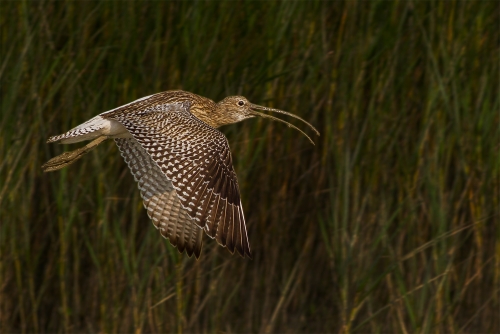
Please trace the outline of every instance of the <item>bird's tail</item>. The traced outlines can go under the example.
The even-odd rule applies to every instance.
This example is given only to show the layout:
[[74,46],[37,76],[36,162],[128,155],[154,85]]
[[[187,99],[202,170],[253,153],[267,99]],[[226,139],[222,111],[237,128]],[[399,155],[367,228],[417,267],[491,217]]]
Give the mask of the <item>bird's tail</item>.
[[85,146],[76,150],[64,153],[51,159],[41,166],[44,172],[49,172],[58,170],[67,166],[73,163],[89,152],[96,147],[105,140],[108,138],[105,136],[100,136]]

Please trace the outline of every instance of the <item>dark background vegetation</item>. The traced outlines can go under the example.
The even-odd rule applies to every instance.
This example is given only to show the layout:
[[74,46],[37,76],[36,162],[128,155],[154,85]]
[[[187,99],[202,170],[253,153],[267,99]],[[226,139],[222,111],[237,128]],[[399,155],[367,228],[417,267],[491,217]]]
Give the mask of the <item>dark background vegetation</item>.
[[[241,1],[237,2],[27,1],[0,2],[0,78],[1,82],[0,149],[0,327],[2,332],[428,332],[499,332],[500,247],[499,240],[499,88],[500,6],[498,1]],[[231,144],[249,230],[253,261],[233,255],[206,237],[201,260],[179,254],[156,230],[145,214],[136,184],[111,140],[74,165],[59,172],[43,174],[40,165],[57,154],[79,146],[45,145],[45,138],[65,131],[97,114],[147,95],[170,89],[184,89],[218,101],[228,95],[242,94],[253,102],[293,112],[312,122],[321,132],[314,147],[297,132],[279,123],[255,119],[222,128]],[[312,136],[311,130],[294,121]]]

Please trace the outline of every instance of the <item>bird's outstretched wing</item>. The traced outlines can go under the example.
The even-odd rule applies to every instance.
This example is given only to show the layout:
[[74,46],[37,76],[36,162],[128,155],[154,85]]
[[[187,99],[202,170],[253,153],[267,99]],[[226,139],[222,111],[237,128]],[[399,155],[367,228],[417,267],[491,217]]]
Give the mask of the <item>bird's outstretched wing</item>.
[[203,231],[198,227],[182,206],[174,188],[170,182],[149,155],[134,138],[117,138],[115,141],[125,161],[128,165],[134,177],[138,184],[148,215],[164,237],[169,239],[172,245],[178,248],[181,253],[185,250],[190,257],[193,253],[198,259],[201,252]]
[[251,256],[237,178],[232,165],[232,159],[228,142],[223,134],[195,117],[189,111],[189,102],[155,105],[147,108],[130,106],[122,111],[118,109],[108,113],[101,114],[104,118],[114,119],[123,125],[157,165],[176,191],[177,197],[191,219],[209,235],[232,252],[236,249],[242,256]]

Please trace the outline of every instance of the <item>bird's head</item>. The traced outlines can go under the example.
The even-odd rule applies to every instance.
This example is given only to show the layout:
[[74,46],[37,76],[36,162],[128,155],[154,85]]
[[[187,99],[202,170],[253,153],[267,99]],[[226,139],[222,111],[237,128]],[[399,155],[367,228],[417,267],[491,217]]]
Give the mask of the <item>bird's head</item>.
[[305,123],[318,135],[320,135],[316,128],[306,121],[298,116],[278,109],[270,108],[257,105],[250,103],[244,96],[229,96],[217,103],[217,110],[221,113],[220,118],[221,125],[232,124],[250,118],[257,116],[259,117],[266,118],[281,122],[286,124],[290,127],[296,129],[307,137],[311,143],[315,144],[310,137],[302,131],[293,125],[280,119],[263,113],[256,110],[261,110],[280,113],[287,115],[300,120]]

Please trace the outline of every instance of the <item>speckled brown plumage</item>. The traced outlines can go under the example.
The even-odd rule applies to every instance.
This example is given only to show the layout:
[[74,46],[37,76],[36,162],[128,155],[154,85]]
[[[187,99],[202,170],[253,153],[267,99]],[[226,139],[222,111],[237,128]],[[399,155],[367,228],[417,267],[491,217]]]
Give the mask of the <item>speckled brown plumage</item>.
[[250,256],[250,251],[237,180],[233,167],[229,144],[222,133],[203,122],[188,111],[196,102],[181,99],[177,94],[175,102],[164,98],[150,100],[148,104],[143,103],[114,111],[102,116],[121,123],[147,153],[171,183],[188,215],[209,235],[232,252],[236,249],[242,255]]
[[203,230],[199,228],[183,207],[171,182],[166,178],[161,170],[137,141],[133,138],[117,138],[115,141],[125,161],[128,165],[134,178],[138,184],[148,215],[164,237],[169,239],[172,245],[176,246],[181,253],[185,249],[189,257],[193,254],[198,258],[201,252]]
[[[62,135],[51,137],[48,142],[70,143],[103,137],[114,138],[138,185],[149,216],[162,235],[182,252],[186,250],[188,255],[200,256],[202,245],[202,230],[232,252],[236,251],[243,256],[251,256],[245,221],[236,174],[233,168],[230,149],[226,137],[215,128],[256,116],[280,120],[268,115],[255,112],[252,108],[282,113],[303,120],[292,114],[251,104],[242,96],[233,96],[216,103],[211,100],[192,93],[181,91],[168,91],[149,96],[101,114]],[[55,163],[44,165],[45,171],[52,171],[71,164],[67,157],[84,155],[90,148],[74,154],[66,154],[63,159],[54,158]],[[297,128],[287,122],[290,127]]]

